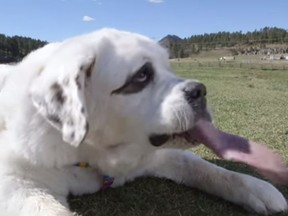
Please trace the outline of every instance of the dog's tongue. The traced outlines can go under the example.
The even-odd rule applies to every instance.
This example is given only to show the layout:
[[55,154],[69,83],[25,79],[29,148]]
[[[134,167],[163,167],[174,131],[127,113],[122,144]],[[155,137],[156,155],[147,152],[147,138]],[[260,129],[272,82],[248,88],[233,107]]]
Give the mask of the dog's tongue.
[[189,132],[189,137],[195,139],[209,148],[216,154],[220,157],[226,160],[231,160],[239,162],[245,163],[257,169],[261,174],[265,176],[272,181],[283,184],[288,183],[288,169],[280,155],[277,154],[263,145],[248,140],[239,136],[227,133],[219,130],[214,127],[210,122],[203,120],[199,120],[194,129]]

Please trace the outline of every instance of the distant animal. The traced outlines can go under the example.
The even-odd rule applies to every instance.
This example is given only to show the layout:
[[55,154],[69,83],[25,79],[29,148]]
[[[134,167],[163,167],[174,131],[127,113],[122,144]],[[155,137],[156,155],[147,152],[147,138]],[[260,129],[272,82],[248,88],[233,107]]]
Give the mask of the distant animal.
[[280,60],[288,60],[288,56],[281,55],[280,58]]
[[222,61],[230,61],[235,60],[235,56],[224,56],[222,57],[221,57],[217,60]]
[[198,120],[211,121],[211,116],[206,104],[206,87],[199,81],[180,78],[172,72],[167,52],[157,42],[138,34],[111,29],[104,29],[66,40],[60,43],[51,43],[31,53],[20,62],[12,67],[2,67],[3,79],[0,94],[0,117],[1,121],[0,142],[0,208],[1,216],[73,216],[66,199],[69,194],[79,195],[96,192],[106,187],[118,187],[141,176],[154,176],[170,179],[176,182],[200,189],[264,215],[287,210],[287,203],[282,194],[270,183],[251,176],[227,170],[202,159],[189,151],[165,147],[174,138],[180,140],[188,136]]

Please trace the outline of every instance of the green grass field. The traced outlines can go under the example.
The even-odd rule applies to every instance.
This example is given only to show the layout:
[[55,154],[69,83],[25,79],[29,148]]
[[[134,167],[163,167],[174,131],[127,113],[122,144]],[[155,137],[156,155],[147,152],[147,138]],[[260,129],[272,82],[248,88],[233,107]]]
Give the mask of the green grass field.
[[[244,136],[259,142],[266,143],[269,147],[282,154],[288,162],[288,70],[282,66],[278,68],[271,66],[271,69],[256,67],[246,67],[239,62],[231,65],[219,66],[215,61],[215,65],[209,63],[199,65],[198,61],[172,62],[174,70],[182,77],[196,79],[205,83],[208,89],[208,99],[213,111],[215,119],[215,124],[221,129]],[[256,214],[250,213],[239,207],[228,202],[200,191],[176,184],[168,180],[151,178],[143,178],[116,189],[109,189],[96,194],[70,198],[71,208],[84,216],[101,215],[139,216],[152,215],[175,215],[182,216],[186,215],[205,216],[251,216]],[[255,172],[244,165],[220,160],[208,150],[202,146],[192,149],[198,154],[211,161],[229,169],[258,176]],[[278,187],[288,199],[288,187]]]

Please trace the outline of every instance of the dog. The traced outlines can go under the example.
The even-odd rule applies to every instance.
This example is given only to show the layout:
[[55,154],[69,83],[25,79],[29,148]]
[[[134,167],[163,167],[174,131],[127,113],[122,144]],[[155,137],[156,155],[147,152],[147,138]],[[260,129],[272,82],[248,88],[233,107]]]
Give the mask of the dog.
[[53,216],[57,215],[66,216],[76,215],[69,208],[66,198],[68,194],[80,195],[99,191],[104,187],[117,187],[142,176],[153,176],[170,179],[178,183],[197,188],[265,215],[287,210],[286,200],[280,192],[269,183],[251,176],[227,170],[202,159],[188,150],[167,147],[172,137],[179,141],[183,135],[192,128],[199,119],[210,121],[212,117],[206,103],[206,86],[197,80],[186,80],[175,75],[170,67],[167,51],[156,42],[142,35],[113,29],[102,29],[94,32],[69,39],[62,42],[49,44],[31,53],[19,63],[8,68],[9,72],[1,83],[0,102],[0,159],[0,208],[2,216]]

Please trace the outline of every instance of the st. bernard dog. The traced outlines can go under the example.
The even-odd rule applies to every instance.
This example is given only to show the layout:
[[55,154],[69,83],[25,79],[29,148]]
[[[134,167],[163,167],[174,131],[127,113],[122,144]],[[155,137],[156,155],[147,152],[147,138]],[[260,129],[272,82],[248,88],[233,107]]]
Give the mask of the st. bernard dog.
[[[95,32],[66,40],[60,43],[52,43],[31,53],[22,62],[5,69],[10,72],[1,77],[0,108],[0,216],[71,216],[76,214],[69,210],[66,198],[69,193],[76,195],[96,192],[105,186],[118,187],[140,176],[154,176],[170,179],[178,183],[197,188],[253,210],[261,214],[276,213],[287,209],[286,200],[280,192],[269,183],[251,176],[227,170],[202,159],[190,151],[166,147],[172,139],[186,139],[192,142],[193,138],[189,133],[198,121],[212,121],[206,103],[206,86],[198,81],[180,78],[172,72],[166,51],[156,42],[142,35],[111,29],[103,29]],[[81,168],[82,161],[90,166]]]

